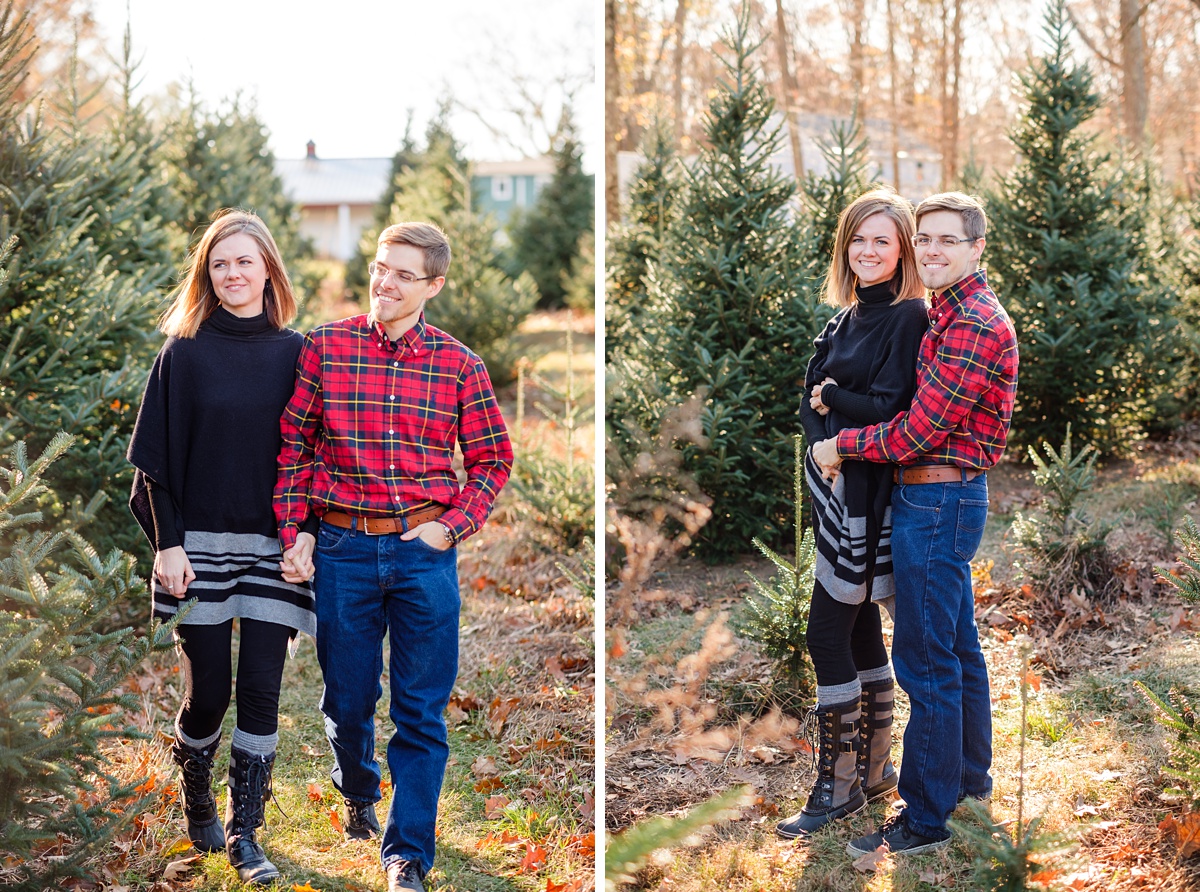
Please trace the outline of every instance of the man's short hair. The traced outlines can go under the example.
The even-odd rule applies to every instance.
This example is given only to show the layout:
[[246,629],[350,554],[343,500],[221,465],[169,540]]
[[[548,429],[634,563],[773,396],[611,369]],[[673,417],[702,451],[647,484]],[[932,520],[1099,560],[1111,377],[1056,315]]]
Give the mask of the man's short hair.
[[957,212],[961,216],[966,237],[976,239],[985,237],[987,229],[987,216],[980,199],[962,192],[952,191],[932,195],[921,201],[915,212],[918,230],[922,216],[928,213],[942,210]]
[[451,258],[450,244],[444,231],[434,224],[425,222],[405,222],[388,226],[379,236],[378,245],[393,244],[407,244],[423,250],[426,276],[444,277],[448,270]]

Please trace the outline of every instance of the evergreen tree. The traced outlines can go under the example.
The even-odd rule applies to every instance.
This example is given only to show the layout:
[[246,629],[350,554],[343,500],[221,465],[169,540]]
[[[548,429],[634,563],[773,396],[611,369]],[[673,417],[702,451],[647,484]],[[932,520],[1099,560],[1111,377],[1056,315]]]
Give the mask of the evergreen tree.
[[582,148],[570,119],[564,123],[551,154],[554,160],[554,173],[550,182],[541,191],[529,212],[518,217],[510,226],[512,237],[512,274],[524,269],[531,274],[541,296],[540,307],[562,307],[565,300],[563,273],[570,270],[577,254],[580,237],[585,233],[594,232],[594,178],[582,171]]
[[1011,440],[1015,446],[1062,441],[1069,423],[1078,438],[1107,453],[1124,451],[1142,432],[1163,377],[1158,374],[1167,358],[1170,302],[1139,251],[1144,245],[1143,198],[1136,193],[1136,183],[1095,149],[1095,137],[1082,129],[1100,103],[1088,66],[1074,64],[1069,56],[1068,20],[1062,0],[1047,10],[1044,29],[1051,49],[1021,78],[1028,108],[1010,135],[1022,159],[997,185],[987,201],[992,223],[985,259],[991,283],[1012,316],[1021,343],[1021,368]]
[[593,232],[585,232],[580,235],[575,257],[568,273],[564,273],[563,281],[564,291],[564,302],[567,307],[578,310],[594,310],[596,306],[595,236]]
[[[420,165],[424,152],[418,146],[412,134],[413,113],[410,108],[401,146],[393,156],[387,186],[374,207],[372,225],[365,228],[361,234],[354,257],[347,264],[344,281],[347,299],[365,302],[369,283],[368,265],[376,255],[378,234],[388,225],[401,221],[393,217],[393,206],[402,188],[401,179],[406,172]],[[461,167],[466,165],[461,148],[450,131],[448,120],[451,103],[448,99],[439,104],[438,111],[426,129],[426,147],[442,146]]]
[[[832,123],[828,140],[818,140],[818,145],[826,164],[826,173],[818,175],[810,171],[806,173],[800,183],[800,202],[802,210],[797,221],[805,266],[799,274],[798,285],[814,303],[818,302],[832,256],[839,214],[856,198],[874,186],[867,177],[869,158],[868,142],[863,132],[861,123],[855,115],[848,119]],[[821,305],[822,327],[833,311]]]
[[[412,167],[404,168],[395,179],[395,197],[387,217],[388,221],[424,220],[440,225],[449,235],[453,257],[445,285],[426,307],[426,320],[463,342],[482,357],[495,385],[507,384],[516,377],[516,364],[524,350],[512,335],[536,304],[538,295],[531,276],[523,273],[512,279],[501,268],[497,243],[498,227],[493,217],[474,213],[470,169],[444,120],[438,119],[430,126],[428,145]],[[377,242],[378,232],[370,236],[373,244]]]
[[679,162],[668,123],[660,120],[647,130],[642,145],[642,161],[636,169],[629,188],[629,202],[624,221],[610,226],[606,265],[605,340],[606,362],[615,357],[647,306],[648,300],[647,278],[650,265],[658,261],[666,232],[674,223],[680,197]]
[[252,104],[244,108],[241,97],[236,95],[216,109],[206,108],[189,83],[180,105],[168,123],[168,137],[165,154],[180,211],[179,223],[192,245],[197,243],[218,210],[235,207],[250,210],[262,218],[272,233],[294,283],[305,294],[314,291],[314,283],[306,282],[294,264],[313,252],[300,233],[299,209],[284,193],[282,180],[275,171],[275,157],[268,145],[268,132]]
[[45,126],[37,104],[25,110],[7,101],[24,76],[24,60],[14,50],[24,42],[27,23],[9,14],[0,19],[0,178],[0,243],[5,249],[0,264],[6,271],[0,290],[0,449],[22,437],[41,450],[59,430],[77,435],[77,462],[57,470],[56,490],[72,508],[61,522],[74,527],[84,520],[84,504],[111,498],[101,511],[96,540],[103,548],[144,549],[123,505],[131,476],[124,454],[145,375],[158,343],[153,331],[162,289],[171,279],[174,243],[170,228],[154,213],[161,206],[163,176],[154,166],[155,141],[140,135],[130,119],[141,111],[127,105],[110,126],[72,114],[85,103],[70,90],[56,117],[65,122],[59,129]]
[[58,502],[42,481],[48,466],[66,451],[72,438],[60,433],[33,464],[29,462],[23,440],[10,449],[8,467],[0,467],[0,540],[12,544],[0,561],[0,845],[8,888],[30,892],[64,887],[63,880],[87,878],[86,862],[109,849],[113,835],[141,811],[140,778],[120,780],[109,768],[102,749],[108,743],[141,737],[128,716],[140,708],[140,699],[121,687],[134,669],[152,652],[170,650],[173,625],[157,626],[151,639],[126,629],[107,633],[97,631],[124,602],[149,598],[132,557],[115,550],[103,558],[77,532],[44,530],[38,502]]
[[687,175],[687,194],[658,266],[649,280],[649,305],[623,359],[610,370],[614,418],[635,419],[647,431],[655,430],[668,407],[683,403],[695,393],[704,393],[703,432],[707,446],[684,446],[684,468],[714,501],[712,518],[700,533],[700,550],[709,559],[747,550],[753,536],[772,546],[788,540],[792,525],[792,435],[796,432],[801,382],[823,314],[798,278],[810,263],[793,218],[796,193],[794,183],[769,163],[781,144],[780,127],[771,123],[773,103],[753,70],[747,7],[742,7],[735,32],[725,38],[734,56],[706,117],[706,146]]

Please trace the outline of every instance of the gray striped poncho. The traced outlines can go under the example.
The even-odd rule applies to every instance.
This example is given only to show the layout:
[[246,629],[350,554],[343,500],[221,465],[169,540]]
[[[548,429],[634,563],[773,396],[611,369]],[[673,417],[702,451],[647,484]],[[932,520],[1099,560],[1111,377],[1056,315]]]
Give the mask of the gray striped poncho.
[[[303,337],[295,331],[274,329],[263,315],[245,320],[218,308],[192,339],[168,338],[152,367],[127,455],[136,468],[130,507],[155,549],[182,544],[196,574],[184,600],[198,599],[183,621],[187,624],[218,624],[236,617],[277,623],[315,636],[314,601],[310,586],[284,582],[279,567],[281,554],[272,502],[280,443],[279,419],[294,387],[295,365]],[[176,614],[181,602],[153,580],[153,615],[164,620]],[[165,505],[168,518],[153,509]]]

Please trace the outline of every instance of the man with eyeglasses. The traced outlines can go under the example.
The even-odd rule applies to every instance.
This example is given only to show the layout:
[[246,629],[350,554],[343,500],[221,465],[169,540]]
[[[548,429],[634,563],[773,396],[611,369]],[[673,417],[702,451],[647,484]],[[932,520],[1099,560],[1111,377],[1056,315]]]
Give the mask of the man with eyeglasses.
[[986,214],[977,199],[955,191],[927,197],[917,208],[916,259],[922,282],[932,291],[931,327],[922,341],[917,371],[917,390],[910,408],[887,423],[842,432],[813,446],[814,460],[829,474],[846,458],[895,463],[891,545],[896,584],[895,617],[892,656],[896,678],[911,700],[898,788],[906,807],[875,831],[848,844],[847,852],[856,857],[884,847],[896,854],[915,854],[949,844],[948,819],[962,800],[991,801],[991,723],[989,682],[975,622],[970,562],[981,540],[989,503],[985,471],[996,463],[1005,448],[1015,397],[1018,357],[1015,329],[978,265],[986,243]]
[[[314,580],[318,656],[325,683],[321,705],[334,758],[332,781],[345,800],[344,833],[349,839],[381,839],[381,860],[391,890],[420,890],[434,859],[437,806],[449,751],[443,715],[456,677],[460,599],[455,546],[482,527],[511,471],[513,452],[487,371],[479,357],[452,337],[425,322],[423,308],[444,287],[451,247],[443,231],[429,223],[401,223],[384,229],[370,271],[370,313],[322,325],[306,336],[298,361],[295,390],[281,420],[282,442],[275,499],[286,581]],[[381,795],[381,773],[375,757],[375,708],[381,692],[383,634],[389,634],[390,716],[395,728],[386,750],[394,797],[382,832],[374,810]],[[456,441],[462,452],[466,481],[461,487],[453,465]]]

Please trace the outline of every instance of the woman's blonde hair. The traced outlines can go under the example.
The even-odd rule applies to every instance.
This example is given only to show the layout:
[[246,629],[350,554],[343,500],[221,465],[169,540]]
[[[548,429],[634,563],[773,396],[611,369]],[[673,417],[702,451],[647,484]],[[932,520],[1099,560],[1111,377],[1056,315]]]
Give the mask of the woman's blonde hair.
[[282,330],[297,316],[297,303],[292,285],[285,269],[277,246],[265,223],[254,213],[239,209],[224,209],[217,213],[189,258],[188,269],[176,292],[172,303],[160,320],[159,329],[168,335],[183,338],[194,337],[201,323],[212,315],[220,304],[208,272],[208,263],[213,248],[224,239],[239,233],[248,234],[257,242],[265,263],[267,275],[263,296],[264,311],[273,327]]
[[849,266],[848,253],[851,238],[867,219],[877,214],[884,214],[895,223],[899,239],[900,255],[891,283],[896,302],[924,297],[925,290],[919,278],[911,239],[915,231],[915,220],[911,204],[891,189],[882,187],[873,189],[856,198],[839,216],[830,266],[822,288],[822,300],[829,305],[842,308],[852,306],[857,303],[856,287],[857,277]]

